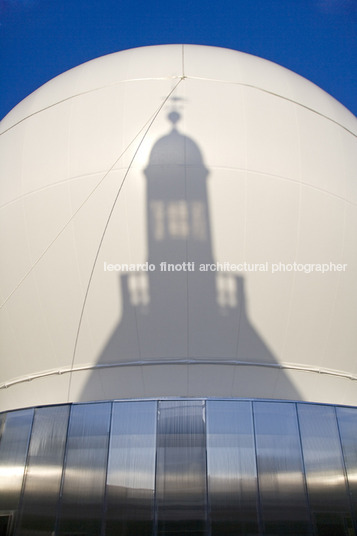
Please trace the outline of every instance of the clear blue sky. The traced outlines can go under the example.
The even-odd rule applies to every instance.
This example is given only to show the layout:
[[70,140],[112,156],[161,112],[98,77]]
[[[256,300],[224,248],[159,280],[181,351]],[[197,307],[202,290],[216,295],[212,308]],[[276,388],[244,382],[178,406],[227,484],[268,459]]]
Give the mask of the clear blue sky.
[[189,43],[219,46],[240,50],[271,60],[292,70],[311,80],[336,98],[357,115],[357,0],[211,0],[181,0],[176,2],[169,0],[0,0],[0,118],[31,92],[56,75],[93,58],[116,51],[139,46],[170,43]]

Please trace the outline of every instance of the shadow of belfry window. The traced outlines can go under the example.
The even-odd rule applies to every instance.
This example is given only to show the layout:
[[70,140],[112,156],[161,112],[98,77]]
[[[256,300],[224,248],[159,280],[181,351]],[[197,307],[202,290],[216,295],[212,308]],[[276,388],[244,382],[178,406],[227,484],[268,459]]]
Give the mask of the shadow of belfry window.
[[186,201],[182,200],[175,202],[169,202],[167,206],[167,210],[168,226],[169,235],[173,238],[184,238],[189,235],[188,210]]
[[192,236],[197,240],[202,240],[202,241],[207,239],[206,226],[206,212],[204,204],[202,201],[193,201],[191,204],[191,213],[192,221],[191,225],[192,229]]
[[128,289],[129,291],[131,304],[134,306],[146,306],[150,303],[149,288],[149,281],[147,273],[143,272],[134,272],[128,275]]
[[170,202],[165,205],[163,201],[153,200],[150,204],[151,215],[153,224],[153,236],[156,241],[160,241],[166,238],[165,229],[168,229],[168,238],[186,238],[190,236],[194,239],[202,241],[207,239],[205,209],[204,204],[200,201],[195,201],[188,203],[183,200],[175,202]]
[[156,200],[150,202],[151,214],[152,219],[153,223],[154,233],[154,239],[157,241],[162,241],[165,237],[165,211],[164,202]]
[[237,307],[237,285],[235,276],[228,274],[217,273],[216,279],[217,297],[217,302],[221,308],[233,308]]

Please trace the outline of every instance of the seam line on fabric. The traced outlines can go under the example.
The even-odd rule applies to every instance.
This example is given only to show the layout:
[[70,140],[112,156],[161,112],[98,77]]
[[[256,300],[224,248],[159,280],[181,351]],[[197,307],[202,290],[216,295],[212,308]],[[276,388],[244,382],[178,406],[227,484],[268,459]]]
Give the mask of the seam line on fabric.
[[[27,278],[44,256],[65,230],[86,203],[99,187],[105,179],[114,168],[119,161],[124,155],[140,134],[153,120],[156,116],[158,112],[156,111],[146,122],[136,135],[130,142],[120,155],[105,173],[103,176],[90,193],[81,204],[75,212],[74,212],[54,238],[45,249],[42,253],[31,266],[27,272],[0,305],[0,310],[7,302]],[[181,78],[174,88],[174,90],[181,81]],[[159,107],[161,108],[164,105],[166,101]]]
[[[220,83],[235,85],[252,88],[274,96],[295,104],[304,108],[332,122],[345,130],[355,137],[357,137],[357,133],[355,133],[347,127],[334,119],[302,103],[290,98],[284,96],[278,93],[250,84],[239,82],[211,78],[182,75],[182,76],[147,78],[130,79],[117,81],[107,85],[92,89],[73,95],[32,113],[10,126],[0,133],[0,136],[24,121],[40,113],[57,105],[80,96],[104,89],[106,87],[110,87],[118,84],[139,81],[173,80],[179,78],[180,80],[184,78],[192,80],[210,81]],[[327,93],[326,94],[331,98],[335,100],[342,106],[345,106],[336,99]],[[324,91],[323,89],[316,86],[319,90]],[[347,111],[353,115],[351,111],[346,108]]]
[[271,368],[277,370],[294,370],[298,372],[305,372],[340,377],[353,381],[357,381],[357,375],[351,374],[347,372],[317,367],[312,367],[287,363],[269,363],[236,361],[238,360],[202,359],[199,360],[174,358],[175,359],[149,360],[131,361],[125,362],[90,365],[84,365],[76,367],[70,367],[36,373],[6,382],[0,385],[0,390],[5,389],[17,384],[31,381],[45,377],[91,370],[97,370],[140,366],[175,365],[187,365],[238,366],[248,367]]
[[[124,83],[127,83],[139,81],[168,81],[177,79],[181,79],[181,76],[171,76],[173,77],[142,78],[137,78],[121,80],[116,81],[103,86],[98,87],[87,90],[67,97],[42,108],[27,115],[18,121],[1,132],[0,131],[0,136],[11,130],[15,127],[27,120],[35,116],[56,106],[64,103],[68,101],[94,92],[103,90],[103,89]],[[32,93],[24,98],[24,100],[32,95]],[[41,89],[42,85],[37,90]],[[24,101],[20,101],[19,104]],[[15,106],[13,109],[17,108]],[[10,109],[9,113],[12,111]]]

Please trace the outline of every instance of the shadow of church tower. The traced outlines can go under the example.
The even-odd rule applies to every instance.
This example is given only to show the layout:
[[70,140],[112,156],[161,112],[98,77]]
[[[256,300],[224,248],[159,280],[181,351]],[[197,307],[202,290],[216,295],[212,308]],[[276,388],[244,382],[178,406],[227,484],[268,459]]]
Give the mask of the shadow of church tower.
[[[194,362],[219,365],[221,361],[231,362],[276,363],[274,356],[251,324],[247,316],[244,278],[231,272],[213,271],[208,267],[215,264],[212,248],[211,223],[207,193],[207,180],[210,172],[205,166],[201,152],[196,142],[181,133],[176,126],[181,117],[177,111],[170,111],[168,118],[172,125],[170,131],[156,142],[152,148],[147,166],[144,172],[147,188],[147,231],[148,257],[143,270],[130,272],[120,275],[122,302],[122,318],[103,350],[97,362],[99,366],[138,362],[146,364]],[[291,399],[296,397],[294,388],[287,379]],[[186,392],[173,392],[172,396],[182,396]],[[83,399],[87,398],[84,388]]]

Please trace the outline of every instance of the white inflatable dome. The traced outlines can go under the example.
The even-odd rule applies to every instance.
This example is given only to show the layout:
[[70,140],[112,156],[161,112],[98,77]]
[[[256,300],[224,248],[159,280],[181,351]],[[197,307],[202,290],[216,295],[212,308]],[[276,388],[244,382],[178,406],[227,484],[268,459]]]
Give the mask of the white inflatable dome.
[[356,118],[334,99],[305,79],[273,63],[236,51],[193,45],[167,45],[123,51],[91,61],[50,81],[18,105],[0,124],[1,200],[1,333],[0,410],[65,402],[150,397],[241,397],[287,399],[357,405],[357,344],[357,239]]

